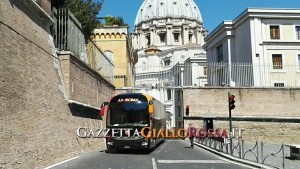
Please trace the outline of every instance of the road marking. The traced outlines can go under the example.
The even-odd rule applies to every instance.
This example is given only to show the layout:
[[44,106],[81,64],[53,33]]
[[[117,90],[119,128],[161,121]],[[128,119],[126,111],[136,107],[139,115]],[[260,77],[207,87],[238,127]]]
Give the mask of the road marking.
[[222,160],[157,160],[159,164],[160,163],[169,163],[173,164],[178,163],[228,163]]
[[242,166],[243,167],[254,169],[256,169],[254,167],[247,165],[237,162],[235,162],[231,160],[220,157],[219,156],[220,159],[229,163],[230,163]]
[[164,148],[164,146],[165,148],[168,143],[168,142],[166,139],[156,150],[155,148],[156,152],[155,150],[154,154],[157,154],[161,152],[161,150],[165,149]]
[[155,158],[152,158],[152,161],[153,169],[157,169],[157,164],[156,166]]
[[50,169],[54,167],[62,164],[75,159],[79,157],[79,156],[75,157],[74,157],[70,159],[68,159],[64,161],[58,163],[45,168],[43,169]]

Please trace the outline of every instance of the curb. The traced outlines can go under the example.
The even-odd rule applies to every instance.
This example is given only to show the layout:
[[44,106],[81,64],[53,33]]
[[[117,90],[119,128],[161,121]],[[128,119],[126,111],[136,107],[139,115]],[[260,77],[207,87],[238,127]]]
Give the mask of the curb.
[[229,159],[236,162],[241,163],[254,167],[264,169],[275,169],[272,167],[267,165],[261,164],[254,162],[246,160],[245,160],[238,158],[232,156],[224,153],[222,152],[220,152],[211,148],[200,144],[196,142],[194,142],[194,144],[208,151],[210,151],[210,152],[222,157]]

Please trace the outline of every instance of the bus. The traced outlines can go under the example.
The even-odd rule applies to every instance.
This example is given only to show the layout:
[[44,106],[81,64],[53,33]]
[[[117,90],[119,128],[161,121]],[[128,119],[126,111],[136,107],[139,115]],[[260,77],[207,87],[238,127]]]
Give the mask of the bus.
[[106,145],[108,150],[129,149],[153,149],[160,143],[164,141],[164,138],[142,137],[141,131],[144,130],[143,133],[146,134],[154,129],[159,130],[166,130],[166,109],[164,105],[153,97],[149,95],[140,93],[126,93],[117,95],[111,98],[110,102],[106,102],[102,104],[100,112],[102,116],[106,112],[106,129],[108,133],[106,136]]

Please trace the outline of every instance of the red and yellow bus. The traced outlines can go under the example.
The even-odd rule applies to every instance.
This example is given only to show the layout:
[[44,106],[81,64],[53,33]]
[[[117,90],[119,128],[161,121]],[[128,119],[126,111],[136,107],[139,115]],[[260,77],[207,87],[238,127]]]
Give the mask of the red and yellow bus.
[[145,129],[143,132],[145,134],[154,129],[159,130],[166,130],[166,109],[164,105],[160,102],[154,98],[146,94],[136,93],[126,93],[117,95],[111,98],[110,102],[102,104],[101,108],[102,116],[105,108],[106,116],[106,129],[108,129],[108,133],[106,139],[106,145],[108,150],[113,149],[153,149],[158,144],[164,140],[164,138],[152,138],[142,137],[141,130],[147,128],[147,132]]

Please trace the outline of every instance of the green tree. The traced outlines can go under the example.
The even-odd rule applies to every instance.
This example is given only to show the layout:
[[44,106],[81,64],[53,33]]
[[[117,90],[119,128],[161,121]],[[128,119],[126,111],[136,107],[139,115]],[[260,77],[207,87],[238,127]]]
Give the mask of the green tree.
[[65,5],[64,7],[68,8],[75,16],[78,19],[82,26],[83,32],[86,37],[89,37],[94,29],[101,23],[97,20],[97,16],[102,7],[104,0],[67,0],[65,1]]
[[105,21],[104,25],[99,25],[102,26],[111,26],[115,25],[122,26],[128,26],[128,24],[124,22],[123,18],[121,17],[110,16],[106,16],[105,18],[104,16],[104,21]]

